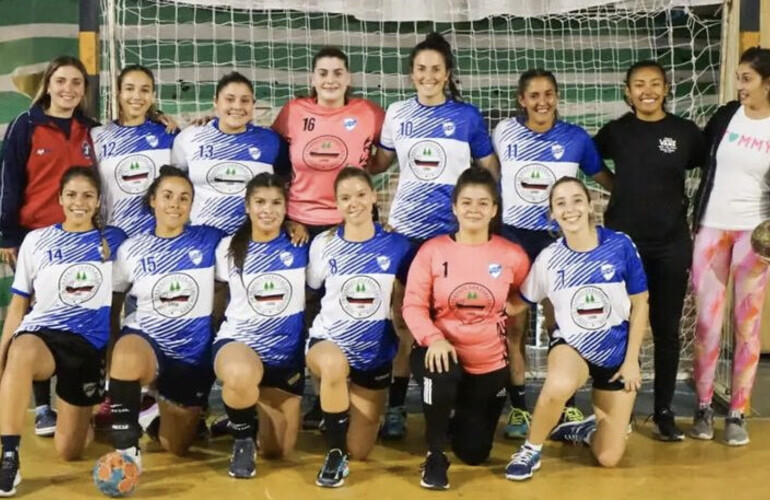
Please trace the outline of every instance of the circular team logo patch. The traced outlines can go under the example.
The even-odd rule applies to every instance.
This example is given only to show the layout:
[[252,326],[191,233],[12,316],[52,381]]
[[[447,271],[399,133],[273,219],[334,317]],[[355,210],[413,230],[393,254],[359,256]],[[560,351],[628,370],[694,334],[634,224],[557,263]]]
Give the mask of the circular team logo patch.
[[103,279],[101,271],[95,265],[89,264],[79,264],[68,267],[62,274],[59,280],[59,295],[62,301],[68,305],[77,305],[85,303],[95,296],[98,291]]
[[370,317],[378,310],[381,303],[381,289],[379,283],[375,280],[367,276],[357,276],[349,279],[343,284],[340,297],[340,305],[347,314],[355,319],[362,319]]
[[537,163],[532,163],[521,168],[515,177],[515,188],[520,198],[530,203],[537,204],[545,202],[548,198],[550,188],[554,183],[556,179],[554,174],[547,166]]
[[145,155],[137,154],[125,158],[119,162],[115,170],[115,175],[117,183],[120,189],[126,193],[136,195],[145,193],[155,177],[156,168],[152,159]]
[[429,181],[433,180],[439,177],[444,170],[446,165],[446,154],[442,147],[435,141],[425,140],[416,143],[409,149],[408,156],[409,164],[416,177],[422,180]]
[[207,181],[212,188],[218,192],[228,195],[232,195],[242,193],[245,189],[246,185],[254,175],[248,167],[242,164],[235,162],[222,162],[210,168],[207,175]]
[[487,317],[494,307],[495,303],[494,297],[491,291],[483,285],[476,283],[466,283],[457,287],[449,296],[449,304],[463,324],[470,324],[478,322]]
[[193,278],[186,274],[181,273],[178,273],[162,277],[153,287],[151,296],[154,309],[159,314],[168,318],[178,318],[185,315],[191,311],[196,304],[199,294],[199,287],[197,283]]
[[302,153],[303,160],[307,166],[315,170],[326,171],[334,170],[343,165],[347,158],[348,154],[348,150],[346,144],[340,139],[333,136],[326,135],[315,138],[306,145]]
[[588,330],[596,330],[605,326],[611,310],[609,298],[605,292],[598,287],[588,286],[580,289],[573,295],[570,306],[570,309],[573,321],[579,326]]
[[250,283],[247,290],[249,303],[256,313],[260,315],[269,317],[276,316],[283,312],[287,307],[292,295],[292,287],[288,280],[282,276],[277,274],[266,274],[253,279]]

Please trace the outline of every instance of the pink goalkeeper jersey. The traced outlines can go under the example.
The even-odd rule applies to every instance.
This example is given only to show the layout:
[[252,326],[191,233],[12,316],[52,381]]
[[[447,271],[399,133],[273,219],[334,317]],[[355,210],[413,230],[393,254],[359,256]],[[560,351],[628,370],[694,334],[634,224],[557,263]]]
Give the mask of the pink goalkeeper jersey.
[[334,180],[341,169],[346,166],[365,167],[371,153],[371,146],[378,141],[385,113],[376,103],[360,98],[352,98],[341,108],[330,109],[319,106],[313,98],[296,98],[286,103],[271,127],[288,141],[290,148],[290,156],[293,172],[293,178],[289,191],[288,218],[309,225],[328,225],[341,223],[342,218],[336,208],[333,189]]
[[505,331],[505,304],[511,288],[518,289],[527,275],[530,265],[527,255],[521,247],[498,236],[492,236],[489,241],[476,245],[456,243],[448,234],[431,239],[420,248],[410,268],[403,307],[403,315],[411,333],[422,347],[440,339],[446,339],[456,348],[463,370],[473,374],[484,374],[504,367],[507,363],[507,347]]

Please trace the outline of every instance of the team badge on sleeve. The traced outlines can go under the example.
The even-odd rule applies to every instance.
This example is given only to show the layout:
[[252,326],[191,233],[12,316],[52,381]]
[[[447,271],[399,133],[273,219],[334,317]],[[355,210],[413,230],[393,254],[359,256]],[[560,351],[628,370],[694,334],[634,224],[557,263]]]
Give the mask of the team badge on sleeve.
[[442,125],[444,135],[448,137],[453,135],[455,132],[456,128],[454,123],[450,121],[448,122],[444,122]]
[[563,146],[559,144],[553,144],[551,147],[551,151],[553,155],[553,156],[556,160],[560,160],[563,157],[565,150]]
[[258,147],[252,146],[253,147],[249,147],[248,151],[253,160],[256,161],[261,157],[261,151]]
[[149,135],[145,137],[146,142],[153,148],[157,147],[159,143],[157,136],[153,135]]
[[291,252],[285,251],[280,253],[279,257],[282,263],[287,267],[291,266],[293,264],[294,258]]
[[610,280],[615,274],[615,267],[611,264],[602,264],[600,269],[601,269],[602,276],[603,276],[605,280]]
[[201,251],[197,249],[193,249],[188,252],[188,255],[193,263],[198,266],[202,261],[203,256]]
[[496,263],[491,263],[493,264],[489,264],[489,273],[492,277],[496,279],[501,275],[502,271],[502,267],[501,265]]
[[378,265],[383,271],[387,271],[389,269],[390,265],[390,258],[387,256],[378,256],[376,259]]
[[351,131],[355,128],[357,124],[357,120],[354,118],[345,118],[343,122],[343,124],[346,129],[346,130]]

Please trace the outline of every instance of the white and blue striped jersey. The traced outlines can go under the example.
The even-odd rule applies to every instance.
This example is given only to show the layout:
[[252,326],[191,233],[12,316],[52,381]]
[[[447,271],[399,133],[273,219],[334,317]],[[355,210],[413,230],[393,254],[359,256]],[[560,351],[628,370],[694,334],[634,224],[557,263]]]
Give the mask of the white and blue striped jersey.
[[227,134],[218,129],[218,118],[203,126],[189,127],[182,131],[174,142],[172,153],[172,163],[182,169],[188,170],[195,192],[191,215],[192,224],[213,226],[230,236],[245,220],[244,196],[246,184],[257,174],[267,172],[285,175],[289,170],[287,145],[279,135],[270,129],[249,124],[244,132],[236,134]]
[[142,205],[142,198],[153,181],[159,174],[160,167],[171,162],[171,150],[175,135],[166,131],[163,125],[149,120],[138,126],[122,126],[115,122],[94,128],[91,132],[96,151],[103,191],[102,206],[104,217],[108,224],[121,228],[129,236],[151,229],[155,223],[151,212]]
[[316,317],[309,332],[310,339],[330,340],[343,350],[351,367],[360,370],[373,369],[391,361],[395,355],[398,341],[391,320],[391,297],[395,279],[399,279],[403,284],[407,273],[410,244],[405,236],[386,232],[377,223],[374,237],[364,242],[351,242],[344,239],[341,226],[319,234],[313,241],[310,248],[310,259],[307,271],[307,285],[315,291],[325,286],[320,312]]
[[229,282],[230,298],[223,322],[215,340],[229,339],[245,343],[255,350],[266,365],[289,368],[302,366],[303,361],[302,354],[304,322],[305,292],[305,274],[308,261],[308,245],[294,247],[286,233],[282,233],[271,242],[259,243],[250,240],[242,272],[235,265],[229,251],[232,237],[223,238],[216,251],[216,280]]
[[425,240],[438,235],[450,233],[456,231],[456,221],[451,209],[451,193],[461,173],[471,165],[471,160],[483,158],[494,153],[486,126],[478,109],[471,104],[450,100],[439,106],[424,106],[415,98],[394,103],[388,107],[380,139],[380,147],[396,152],[400,170],[398,187],[392,203],[388,222],[399,232],[413,239]]
[[[107,227],[103,231],[67,232],[58,224],[29,232],[20,248],[12,289],[14,293],[29,298],[34,298],[32,308],[24,317],[16,332],[47,330],[61,331],[80,335],[98,349],[104,348],[108,343],[110,326],[110,310],[113,288],[113,264],[118,248],[127,236],[119,228]],[[102,237],[106,240],[110,250],[109,260],[103,254]]]
[[498,124],[493,133],[494,146],[501,164],[502,216],[504,224],[523,229],[536,230],[558,229],[548,216],[548,199],[551,187],[560,177],[570,176],[575,177],[579,167],[587,176],[593,176],[602,170],[602,161],[589,134],[579,126],[557,120],[551,129],[543,133],[534,132],[523,123],[523,119],[518,117],[504,120]]
[[167,356],[192,364],[200,364],[209,353],[212,334],[211,318],[214,292],[215,250],[222,236],[220,231],[206,226],[186,226],[182,234],[172,238],[162,238],[149,231],[130,238],[119,249],[114,271],[114,286],[116,291],[125,291],[131,286],[130,294],[136,301],[136,311],[125,318],[123,325],[125,329],[143,332],[155,341]]
[[533,267],[521,288],[521,296],[529,302],[538,303],[547,297],[554,306],[557,328],[554,333],[554,338],[562,338],[588,361],[602,367],[616,367],[623,363],[626,353],[631,303],[629,296],[647,291],[646,275],[636,247],[627,235],[597,226],[599,244],[595,249],[585,252],[572,251],[567,245],[563,237],[550,245],[538,256]]

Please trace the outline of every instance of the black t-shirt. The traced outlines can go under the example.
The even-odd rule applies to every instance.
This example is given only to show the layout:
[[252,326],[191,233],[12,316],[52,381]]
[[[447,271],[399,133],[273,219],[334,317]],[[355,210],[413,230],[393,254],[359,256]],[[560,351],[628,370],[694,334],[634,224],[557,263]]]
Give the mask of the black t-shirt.
[[691,121],[669,114],[661,120],[654,122],[646,122],[639,119],[631,112],[605,125],[594,138],[598,150],[603,158],[613,160],[615,167],[614,186],[605,217],[606,226],[624,232],[640,243],[657,242],[685,236],[688,232],[686,216],[688,202],[685,193],[685,175],[687,170],[702,166],[706,155],[704,137],[699,128]]

